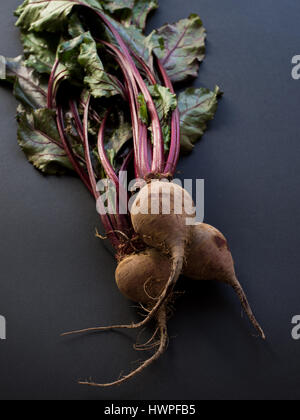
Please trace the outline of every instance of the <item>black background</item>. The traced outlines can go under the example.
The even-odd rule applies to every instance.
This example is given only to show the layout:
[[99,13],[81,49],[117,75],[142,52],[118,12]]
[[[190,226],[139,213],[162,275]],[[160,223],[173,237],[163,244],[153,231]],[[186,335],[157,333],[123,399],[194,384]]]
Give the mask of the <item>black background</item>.
[[[123,371],[127,371],[141,355],[132,350],[135,334],[112,333],[61,340],[59,333],[71,329],[138,319],[135,309],[119,293],[114,283],[115,262],[99,240],[94,239],[94,227],[99,224],[94,203],[79,181],[72,177],[60,179],[43,177],[29,165],[16,143],[15,102],[8,90],[0,89],[0,250],[1,272],[0,313],[7,318],[7,341],[0,341],[0,399],[298,399],[300,395],[300,343],[291,339],[291,318],[300,312],[299,204],[300,170],[300,83],[291,78],[291,58],[300,53],[299,34],[300,4],[298,0],[160,0],[161,8],[150,22],[149,28],[180,19],[193,12],[200,14],[208,31],[208,52],[196,85],[210,87],[219,84],[225,93],[215,120],[194,153],[180,162],[181,177],[206,179],[206,221],[222,230],[229,240],[237,264],[237,271],[268,337],[266,344],[256,337],[247,320],[241,317],[239,302],[226,286],[182,280],[179,288],[187,292],[177,303],[176,313],[169,325],[171,338],[168,352],[141,376],[118,388],[106,390],[86,388],[76,384],[76,380],[90,378],[103,382],[114,379]],[[0,54],[14,56],[22,51],[12,13],[20,0],[1,1],[0,26]]]

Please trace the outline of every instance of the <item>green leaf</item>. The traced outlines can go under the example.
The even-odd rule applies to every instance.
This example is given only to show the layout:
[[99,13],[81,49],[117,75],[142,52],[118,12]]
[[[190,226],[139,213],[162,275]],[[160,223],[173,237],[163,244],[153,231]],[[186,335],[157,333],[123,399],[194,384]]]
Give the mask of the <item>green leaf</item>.
[[[170,118],[171,114],[177,107],[177,97],[167,88],[157,84],[158,85],[154,85],[148,86],[149,91],[154,101],[155,106],[161,123],[162,131],[164,139],[165,148],[167,151],[170,140],[171,135],[170,124]],[[140,92],[138,99],[140,106],[139,112],[139,116],[141,120],[145,125],[149,126],[149,115],[147,106],[144,95]],[[150,126],[149,129],[152,133],[152,129]]]
[[[99,100],[91,102],[91,110],[97,118],[95,120],[91,118],[89,120],[89,138],[91,145],[91,147],[97,151],[97,143],[99,130],[102,123],[107,114],[108,110],[110,110],[105,127],[104,140],[106,151],[111,151],[116,158],[122,150],[124,145],[133,138],[132,129],[132,124],[128,105],[119,97],[116,98],[103,98],[100,102]],[[87,92],[83,91],[81,99],[84,104],[87,99]],[[82,105],[79,108],[80,115],[83,116],[84,111]],[[100,163],[98,154],[94,151],[95,156],[98,156],[98,160]]]
[[73,83],[75,80],[80,83],[83,82],[89,87],[91,93],[95,98],[106,97],[110,97],[119,94],[120,91],[112,76],[106,72],[97,52],[97,45],[89,32],[87,32],[69,41],[63,42],[58,48],[58,56],[61,64],[65,66],[67,73],[66,77],[68,76]]
[[170,120],[171,113],[177,108],[177,99],[176,95],[172,93],[169,89],[160,85],[153,86],[149,86],[149,90],[154,101],[158,114],[161,124],[163,136],[164,140],[165,150],[168,150],[169,145],[171,137]]
[[21,7],[17,9],[16,13],[19,18],[17,21],[16,25],[26,30],[39,32],[46,30],[49,32],[54,32],[63,29],[66,23],[66,20],[73,8],[75,3],[67,0],[53,1],[27,0]]
[[73,13],[70,18],[69,21],[68,28],[68,32],[72,38],[75,38],[81,35],[86,32],[86,31],[80,19],[76,13]]
[[[147,19],[150,13],[158,8],[158,0],[128,0],[128,7],[114,11],[110,10],[112,16],[117,20],[121,22],[124,26],[129,27],[134,26],[141,31],[145,30]],[[125,5],[126,0],[119,0],[119,4]],[[111,3],[111,1],[108,2]]]
[[139,111],[139,116],[141,120],[144,124],[148,126],[149,122],[149,117],[148,110],[145,98],[143,94],[141,92],[138,97],[138,101],[140,106]]
[[[40,31],[55,32],[65,29],[68,22],[68,19],[74,7],[80,4],[75,0],[26,0],[15,12],[18,17],[16,25],[28,31],[42,32]],[[101,2],[97,0],[81,0],[81,4],[92,7],[97,10],[102,11]]]
[[[65,76],[69,78],[73,83],[76,79],[76,84],[78,84],[78,81],[83,81],[84,74],[81,66],[78,61],[78,57],[80,53],[80,48],[86,37],[86,33],[85,33],[73,39],[66,41],[62,42],[58,47],[57,52],[57,57],[61,66],[65,67]],[[57,72],[61,72],[60,68]]]
[[131,19],[129,23],[130,25],[134,25],[138,28],[144,31],[145,29],[148,16],[150,13],[158,8],[158,0],[136,0],[134,6],[132,10],[132,15]]
[[126,120],[124,112],[120,111],[110,117],[110,123],[106,129],[105,142],[105,146],[107,151],[112,151],[115,158],[127,142],[132,139],[132,126],[130,122]]
[[102,5],[104,10],[112,15],[116,13],[124,12],[125,11],[131,13],[132,10],[134,6],[135,0],[102,0]]
[[190,77],[197,77],[199,69],[199,63],[205,58],[205,49],[206,31],[199,16],[193,14],[187,19],[181,20],[174,24],[168,24],[157,30],[156,35],[159,45],[155,48],[155,52],[165,68],[172,82],[181,82]]
[[158,85],[150,86],[148,88],[154,101],[159,117],[161,121],[166,121],[170,115],[170,113],[177,108],[177,99],[176,94],[174,94],[167,88],[157,84]]
[[178,101],[181,123],[181,146],[183,152],[191,152],[193,149],[196,142],[200,140],[207,129],[207,123],[214,118],[218,104],[218,99],[223,95],[218,86],[213,92],[208,89],[203,88],[197,89],[193,88],[189,88],[179,95]]
[[3,58],[5,65],[5,69],[2,80],[13,85],[15,97],[28,109],[36,109],[46,107],[47,101],[47,81],[37,75],[33,70],[24,65],[23,57],[20,56],[14,59]]
[[139,30],[144,31],[149,13],[157,9],[158,7],[158,0],[105,0],[101,2],[106,13],[108,13],[115,19],[127,27],[134,26]]
[[[106,17],[110,22],[117,30],[127,45],[132,50],[138,55],[143,58],[147,62],[149,62],[152,53],[155,47],[158,43],[157,36],[155,32],[150,33],[146,38],[143,34],[138,28],[133,25],[126,27],[121,23],[110,17]],[[110,43],[115,44],[115,39],[109,30],[106,30],[106,37]]]
[[84,41],[81,45],[80,52],[78,59],[79,64],[83,67],[86,75],[84,81],[89,87],[92,95],[96,98],[115,96],[121,92],[117,85],[113,79],[113,77],[106,72],[97,52],[97,45],[90,34],[85,37]]
[[50,74],[54,65],[56,57],[56,52],[59,41],[59,37],[52,34],[49,37],[49,34],[37,34],[32,32],[28,33],[23,32],[21,35],[21,39],[23,46],[24,50],[24,54],[26,58],[25,64],[40,73]]
[[46,174],[52,175],[63,174],[70,170],[74,170],[62,146],[55,119],[55,112],[48,109],[40,109],[32,112],[23,112],[19,113],[18,118],[19,127],[18,128],[18,142],[31,164],[36,168]]
[[30,1],[31,0],[25,0],[22,4],[18,6],[14,13],[17,17],[21,16],[21,15],[25,9],[28,5]]

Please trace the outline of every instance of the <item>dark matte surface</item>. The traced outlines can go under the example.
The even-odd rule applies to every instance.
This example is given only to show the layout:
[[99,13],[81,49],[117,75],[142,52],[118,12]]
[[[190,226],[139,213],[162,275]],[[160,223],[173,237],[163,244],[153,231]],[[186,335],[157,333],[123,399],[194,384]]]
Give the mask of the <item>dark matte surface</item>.
[[[197,83],[212,88],[217,82],[226,93],[214,123],[195,153],[181,162],[180,169],[186,178],[206,178],[206,221],[221,229],[228,237],[236,260],[239,276],[268,335],[267,344],[251,336],[253,332],[246,319],[241,319],[239,303],[225,286],[181,282],[181,288],[186,288],[186,294],[177,304],[176,314],[170,323],[170,346],[165,356],[142,375],[124,386],[110,390],[92,389],[78,386],[75,380],[90,377],[103,381],[114,379],[120,372],[128,369],[139,356],[131,349],[135,336],[114,333],[65,339],[59,338],[59,333],[70,329],[136,319],[136,312],[118,292],[114,284],[114,261],[100,241],[93,238],[94,228],[98,222],[93,202],[77,179],[44,178],[28,164],[16,143],[15,101],[8,91],[1,89],[0,96],[0,221],[1,288],[0,297],[0,314],[5,315],[8,323],[8,340],[0,342],[0,399],[294,399],[300,397],[300,342],[291,340],[291,317],[300,312],[299,252],[300,230],[299,194],[300,182],[300,98],[299,83],[291,79],[291,57],[300,53],[299,38],[299,0],[225,0],[162,0],[160,12],[150,21],[153,26],[184,17],[192,11],[200,14],[208,30],[208,54]],[[20,0],[1,1],[0,26],[0,53],[13,57],[21,50],[12,12]]]

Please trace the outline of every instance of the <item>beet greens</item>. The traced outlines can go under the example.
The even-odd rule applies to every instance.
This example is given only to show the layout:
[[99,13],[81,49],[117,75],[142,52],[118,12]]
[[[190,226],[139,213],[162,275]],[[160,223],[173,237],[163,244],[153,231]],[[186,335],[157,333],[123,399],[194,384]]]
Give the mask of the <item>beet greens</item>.
[[[118,175],[123,163],[130,165],[130,155],[134,154],[135,177],[142,178],[155,174],[174,175],[180,152],[180,139],[182,150],[189,151],[206,130],[206,123],[214,117],[220,92],[218,88],[213,92],[203,89],[188,89],[176,97],[173,84],[197,76],[200,62],[204,59],[206,33],[199,16],[193,15],[173,25],[166,25],[146,36],[144,32],[147,15],[159,6],[156,1],[131,0],[113,1],[88,0],[84,1],[63,0],[45,1],[27,0],[15,12],[25,56],[6,60],[6,81],[13,84],[15,97],[20,101],[17,119],[19,124],[18,140],[28,159],[36,168],[47,174],[62,174],[74,170],[95,198],[99,197],[96,186],[97,182],[106,175],[120,192]],[[110,215],[101,216],[104,229],[117,249],[125,239],[115,232],[123,226],[126,235],[134,235],[128,217],[117,214],[113,219]]]

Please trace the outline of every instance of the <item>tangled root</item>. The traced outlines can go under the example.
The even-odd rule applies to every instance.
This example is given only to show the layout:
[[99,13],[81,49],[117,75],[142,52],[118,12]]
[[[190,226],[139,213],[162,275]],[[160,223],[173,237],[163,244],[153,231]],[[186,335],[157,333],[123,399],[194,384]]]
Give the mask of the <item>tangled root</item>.
[[[162,307],[157,315],[157,322],[158,326],[155,333],[149,341],[143,345],[140,346],[139,350],[146,350],[157,347],[157,351],[148,359],[144,362],[136,369],[127,375],[123,376],[119,379],[111,383],[101,384],[93,382],[86,381],[84,382],[80,381],[79,384],[94,387],[99,387],[104,388],[116,386],[128,381],[133,378],[137,375],[141,373],[154,362],[158,360],[162,356],[166,349],[168,345],[167,319],[166,311],[166,307]],[[153,344],[149,347],[146,347],[157,337],[158,331],[160,334],[160,338],[158,342]]]
[[136,344],[134,345],[134,349],[137,351],[147,351],[157,347],[157,342],[154,341],[156,337],[160,330],[158,326],[152,336],[146,343],[142,344]]
[[166,307],[173,296],[173,290],[175,285],[172,280],[172,275],[169,281],[161,295],[157,300],[156,305],[150,311],[143,307],[147,314],[143,321],[138,323],[126,324],[115,325],[103,327],[96,327],[79,330],[68,332],[61,335],[63,337],[74,335],[83,334],[93,332],[101,332],[110,331],[116,329],[127,329],[131,330],[135,329],[139,329],[147,325],[149,322],[153,320],[155,316],[159,317],[160,310],[166,311]]

